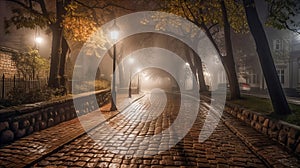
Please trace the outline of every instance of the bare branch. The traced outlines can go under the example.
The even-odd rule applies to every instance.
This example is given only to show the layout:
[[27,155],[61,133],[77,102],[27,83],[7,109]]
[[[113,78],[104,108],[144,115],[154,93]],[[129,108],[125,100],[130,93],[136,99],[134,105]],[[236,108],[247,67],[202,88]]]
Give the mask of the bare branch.
[[44,15],[38,11],[33,9],[32,7],[28,6],[24,3],[21,2],[17,0],[6,0],[7,2],[11,2],[16,4],[22,7],[28,11],[32,13],[37,15],[45,17],[44,16]]
[[218,25],[220,23],[215,23],[210,26],[207,28],[210,30],[214,27]]
[[[197,25],[199,25],[198,19],[191,10],[188,6],[186,2],[186,0],[184,0],[184,4],[193,18],[194,20],[193,24],[194,23]],[[184,11],[184,13],[185,13],[185,12]]]
[[43,14],[47,19],[50,23],[51,21],[50,17],[49,19],[49,14],[46,8],[45,1],[43,0],[38,0]]
[[110,7],[115,7],[123,9],[130,11],[136,11],[133,9],[127,8],[118,4],[113,3],[109,2],[111,3],[106,3],[106,4],[101,6],[97,6],[98,4],[98,3],[94,5],[91,6],[82,2],[79,0],[74,0],[74,1],[83,6],[90,9],[104,9]]

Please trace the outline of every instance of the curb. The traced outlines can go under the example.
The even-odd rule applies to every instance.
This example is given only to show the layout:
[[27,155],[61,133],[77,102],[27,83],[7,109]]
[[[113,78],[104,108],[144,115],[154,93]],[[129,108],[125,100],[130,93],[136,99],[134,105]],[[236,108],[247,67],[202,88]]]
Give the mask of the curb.
[[[237,118],[236,117],[229,113],[224,109],[221,120],[227,128],[235,134],[253,153],[260,159],[264,162],[266,166],[271,167],[300,167],[300,164],[297,158],[292,154],[291,154],[286,150],[277,142],[271,139],[267,136],[256,130],[245,122],[241,121]],[[206,96],[201,95],[202,98],[206,101],[210,101],[210,98]],[[264,138],[265,140],[263,143],[260,139],[260,141],[255,137]],[[246,129],[246,128],[252,130],[249,132],[242,131]],[[229,107],[226,103],[225,106]],[[272,152],[266,152],[268,151],[266,150],[270,151]],[[233,121],[229,120],[234,120],[234,123]],[[254,137],[253,139],[253,135],[255,135]],[[252,132],[252,135],[248,135],[251,134]]]
[[[225,120],[227,119],[222,118],[222,122],[237,136],[238,136],[245,145],[260,159],[269,167],[300,167],[300,165],[299,160],[283,148],[277,142],[272,140],[268,137],[250,127],[245,123],[241,121],[235,122],[233,125],[233,122],[227,121]],[[252,131],[246,133],[242,131],[245,127],[249,129],[250,128],[254,131],[250,132]],[[263,138],[267,140],[263,142],[261,140],[257,140],[256,139],[251,137],[256,137]],[[238,127],[234,126],[234,124],[238,124],[240,126]],[[255,136],[249,134],[253,133],[254,132]],[[236,120],[237,119],[232,116],[231,117]],[[231,115],[227,113],[226,111],[226,114]]]
[[[124,111],[133,103],[134,103],[139,100],[145,96],[145,94],[142,95],[134,99],[131,103],[126,106],[120,111],[117,113],[113,115],[108,118],[107,119],[107,120],[95,125],[95,126],[92,127],[76,136],[71,139],[67,140],[65,143],[61,144],[56,147],[55,147],[51,150],[45,154],[44,155],[40,155],[40,157],[22,166],[25,167],[32,167],[37,163],[47,157],[54,153],[55,153],[64,147],[64,146],[69,144],[75,140],[83,136],[88,132],[92,131],[95,128],[103,124],[103,123],[112,119]],[[77,119],[76,117],[75,119]],[[80,122],[79,120],[78,122]]]

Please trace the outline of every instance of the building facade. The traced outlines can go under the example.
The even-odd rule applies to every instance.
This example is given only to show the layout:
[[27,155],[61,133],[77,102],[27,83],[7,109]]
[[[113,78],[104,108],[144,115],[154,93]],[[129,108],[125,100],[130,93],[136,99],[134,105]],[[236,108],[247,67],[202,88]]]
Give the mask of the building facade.
[[0,47],[0,76],[5,75],[5,77],[7,77],[11,78],[15,75],[17,74],[17,69],[15,63],[12,59],[12,55],[17,53],[18,52],[14,50],[9,48],[4,47]]
[[300,35],[295,35],[297,36],[293,36],[292,42],[291,53],[290,51],[289,69],[289,87],[292,88],[296,88],[299,93],[300,91]]
[[269,40],[269,43],[272,54],[277,71],[278,76],[280,81],[282,85],[285,90],[289,90],[300,91],[300,35],[298,35],[292,32],[288,31],[268,30],[267,32]]

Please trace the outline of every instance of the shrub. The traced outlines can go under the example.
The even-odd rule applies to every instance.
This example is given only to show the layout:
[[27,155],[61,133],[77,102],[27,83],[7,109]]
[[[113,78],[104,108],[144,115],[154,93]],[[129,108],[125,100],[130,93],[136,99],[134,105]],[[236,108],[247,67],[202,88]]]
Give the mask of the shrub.
[[8,93],[8,98],[7,100],[13,105],[18,105],[23,104],[34,103],[43,101],[50,100],[53,95],[53,91],[52,90],[48,88],[44,88],[26,92],[25,89],[21,88],[15,88]]

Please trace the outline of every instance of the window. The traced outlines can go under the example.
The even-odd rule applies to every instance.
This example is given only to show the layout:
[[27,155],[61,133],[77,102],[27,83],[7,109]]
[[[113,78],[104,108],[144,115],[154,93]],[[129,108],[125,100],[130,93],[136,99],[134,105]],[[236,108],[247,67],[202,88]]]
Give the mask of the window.
[[278,76],[281,83],[284,84],[284,69],[279,69],[281,70],[277,70]]
[[278,39],[277,39],[273,41],[273,48],[276,52],[277,51],[282,49],[282,41]]

